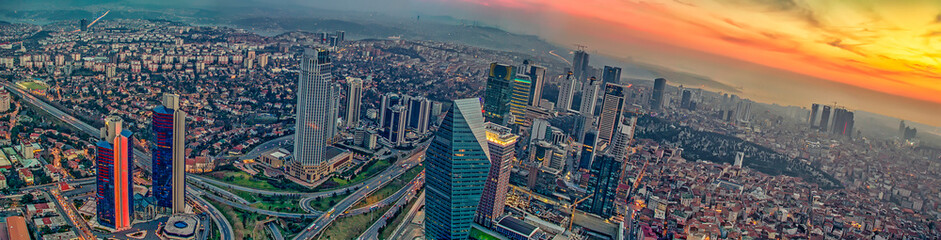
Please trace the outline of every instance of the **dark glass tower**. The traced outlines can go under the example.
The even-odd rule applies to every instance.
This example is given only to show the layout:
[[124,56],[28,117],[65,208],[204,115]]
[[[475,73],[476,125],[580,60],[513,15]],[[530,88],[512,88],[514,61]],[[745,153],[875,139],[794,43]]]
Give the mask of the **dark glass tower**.
[[505,118],[510,111],[510,104],[513,91],[514,79],[516,75],[514,67],[509,65],[492,63],[489,72],[484,95],[484,116],[487,122],[492,122],[500,124],[504,124]]
[[133,220],[133,149],[132,132],[122,128],[123,120],[116,116],[110,116],[105,119],[105,126],[101,131],[101,140],[96,143],[96,208],[98,223],[103,226],[117,230],[129,229]]
[[623,70],[619,67],[617,67],[605,66],[603,70],[602,77],[604,84],[620,84],[621,70]]
[[614,202],[621,171],[621,161],[615,156],[607,153],[602,155],[597,156],[591,166],[589,181],[587,191],[591,196],[579,206],[582,210],[607,218],[611,216],[614,212]]
[[663,78],[656,78],[655,81],[653,90],[650,101],[650,108],[653,110],[659,110],[662,106],[665,88],[667,80]]
[[474,219],[477,207],[481,199],[481,195],[487,179],[490,168],[489,151],[479,99],[462,99],[454,101],[440,127],[435,133],[435,138],[427,149],[425,162],[427,178],[426,188],[427,194],[425,233],[427,239],[467,239]]

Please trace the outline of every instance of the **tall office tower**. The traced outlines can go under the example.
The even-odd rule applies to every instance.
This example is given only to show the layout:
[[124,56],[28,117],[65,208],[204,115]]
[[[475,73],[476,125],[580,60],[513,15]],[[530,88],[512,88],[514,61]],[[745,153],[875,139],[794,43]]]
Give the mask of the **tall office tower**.
[[296,177],[309,182],[314,182],[329,174],[319,171],[321,163],[325,161],[325,153],[328,141],[333,137],[329,128],[336,123],[334,101],[336,88],[332,81],[330,52],[324,49],[306,49],[301,60],[298,84],[294,149],[294,158],[289,171]]
[[363,80],[360,78],[354,78],[348,77],[347,79],[349,86],[347,96],[347,111],[345,123],[345,128],[354,128],[358,126],[360,118],[361,106],[362,94],[363,86],[362,88]]
[[545,119],[537,119],[539,118],[533,120],[533,125],[532,123],[529,142],[534,142],[537,140],[542,140],[546,139],[549,132],[550,123]]
[[407,98],[408,97],[393,93],[388,93],[384,95],[383,94],[379,108],[379,128],[387,128],[389,124],[391,115],[392,107],[398,105],[407,103]]
[[841,133],[843,124],[842,122],[843,112],[846,110],[838,107],[835,107],[831,109],[832,113],[831,118],[832,118],[831,125],[829,129],[829,132],[836,134],[837,134]]
[[684,90],[682,93],[681,102],[680,104],[681,108],[689,108],[689,107],[691,100],[692,95],[691,91],[687,90]]
[[407,126],[412,129],[419,134],[423,134],[428,131],[430,119],[431,119],[431,108],[432,102],[424,97],[414,97],[409,99],[408,112],[408,122]]
[[575,75],[570,71],[566,73],[565,78],[561,81],[559,89],[559,93],[555,107],[557,112],[562,112],[571,110],[572,100],[575,90],[576,82],[576,78],[572,77]]
[[601,81],[599,81],[594,77],[590,77],[588,81],[583,85],[582,96],[580,111],[581,115],[594,117],[595,107],[597,102],[597,98],[599,91],[601,87]]
[[817,118],[817,114],[819,110],[820,106],[819,104],[815,103],[813,103],[811,108],[810,117],[810,122],[811,128],[815,127]]
[[567,135],[560,129],[555,127],[551,127],[551,137],[552,135],[551,142],[552,144],[557,145],[566,143],[566,141]]
[[529,101],[529,106],[539,107],[540,101],[542,97],[543,87],[545,83],[546,79],[546,75],[547,69],[542,66],[535,65],[528,60],[524,60],[523,66],[520,70],[523,74],[527,75],[532,83],[531,86]]
[[80,30],[84,32],[85,31],[87,31],[88,20],[83,18],[82,20],[81,18],[79,25],[80,23]]
[[825,132],[828,130],[831,107],[829,106],[824,105],[823,108],[822,112],[821,119],[819,126],[820,131]]
[[620,160],[626,158],[629,153],[629,149],[630,143],[634,137],[634,133],[636,125],[636,117],[630,117],[619,123],[617,130],[611,144],[609,144],[607,152],[611,155],[615,156]]
[[899,129],[899,138],[904,138],[905,134],[906,126],[904,120],[900,120]]
[[740,152],[736,152],[736,154],[734,162],[734,166],[738,167],[742,167],[743,166],[744,156],[744,152],[738,151]]
[[847,114],[845,124],[843,127],[843,135],[852,139],[854,127],[855,121],[854,116],[854,112],[847,112]]
[[337,36],[337,40],[341,42],[345,41],[345,31],[336,31],[335,35]]
[[152,190],[157,206],[171,209],[173,213],[183,213],[185,209],[185,158],[184,154],[185,148],[185,123],[186,113],[180,109],[180,97],[176,94],[163,94],[162,104],[153,109],[152,120],[155,146],[152,150]]
[[573,71],[576,78],[582,81],[588,80],[589,74],[590,69],[589,64],[589,54],[582,50],[578,50],[574,52],[573,65]]
[[579,158],[578,167],[581,169],[589,169],[592,161],[594,157],[594,148],[596,144],[596,139],[599,131],[591,130],[586,132],[583,138],[582,143],[582,148],[579,154]]
[[505,117],[510,111],[510,104],[513,91],[514,79],[516,75],[514,67],[509,65],[495,63],[491,63],[486,85],[483,110],[484,110],[484,116],[487,122],[492,122],[500,124],[505,124]]
[[604,218],[610,217],[616,212],[614,204],[619,179],[621,172],[622,161],[613,155],[605,153],[596,157],[592,164],[589,174],[589,180],[587,190],[591,196],[578,207],[584,211],[596,214]]
[[97,186],[96,197],[96,203],[98,223],[103,226],[117,230],[130,229],[132,222],[133,216],[133,149],[132,132],[122,128],[123,120],[117,116],[110,116],[105,119],[105,125],[101,130],[101,138],[96,145],[97,152],[96,157],[96,182]]
[[427,239],[467,239],[482,192],[487,180],[490,167],[490,151],[487,142],[486,131],[479,101],[475,98],[454,100],[453,104],[444,119],[440,127],[435,133],[435,137],[427,149],[425,161],[427,180],[427,187],[425,233]]
[[664,93],[666,86],[667,79],[662,78],[656,78],[655,81],[653,91],[651,95],[650,101],[649,105],[652,110],[658,110],[663,106]]
[[526,115],[527,109],[530,105],[529,100],[531,96],[531,90],[533,83],[528,75],[518,75],[513,79],[512,88],[512,94],[510,98],[510,112],[515,118],[513,124],[522,124],[526,121],[524,117]]
[[405,142],[404,141],[406,132],[408,116],[408,108],[404,105],[396,105],[391,108],[390,119],[387,130],[383,136],[387,139],[392,143],[397,145]]
[[622,117],[625,103],[624,86],[610,83],[605,85],[604,93],[601,112],[598,123],[598,139],[610,142],[612,139]]
[[621,72],[622,69],[619,67],[604,66],[602,77],[604,84],[620,84]]
[[515,161],[515,146],[519,136],[511,133],[512,129],[492,123],[486,123],[485,125],[489,151],[490,151],[490,169],[475,216],[475,222],[488,228],[493,227],[493,222],[499,219],[503,214],[505,205],[507,189],[510,175],[510,171],[512,167],[511,163]]

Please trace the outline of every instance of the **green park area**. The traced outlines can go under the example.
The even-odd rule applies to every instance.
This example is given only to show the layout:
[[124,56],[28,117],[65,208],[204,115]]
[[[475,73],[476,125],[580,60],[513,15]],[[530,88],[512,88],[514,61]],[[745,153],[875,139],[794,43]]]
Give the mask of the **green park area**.
[[314,192],[315,190],[306,187],[283,178],[268,178],[261,174],[251,175],[241,170],[230,165],[225,165],[216,169],[218,170],[202,175],[227,183],[244,187],[262,190],[292,192]]
[[261,223],[265,221],[267,217],[262,215],[252,213],[233,208],[233,207],[208,199],[213,206],[223,213],[223,214],[232,226],[235,239],[242,239],[265,240],[269,239],[264,227]]
[[315,188],[315,191],[323,191],[335,189],[353,184],[361,183],[383,171],[391,165],[391,161],[395,160],[393,157],[392,159],[382,160],[377,160],[364,163],[362,167],[363,170],[354,174],[352,169],[346,172],[340,173],[338,177],[334,177]]
[[482,240],[501,240],[501,239],[495,236],[489,234],[476,228],[477,227],[473,227],[470,232],[469,234],[471,239]]
[[21,81],[23,82],[18,82],[17,84],[28,90],[44,90],[48,88],[49,87],[45,84],[41,82],[35,81]]
[[331,196],[323,197],[318,197],[313,200],[310,203],[313,208],[319,211],[325,211],[329,210],[332,206],[349,196],[350,192],[339,194],[332,194]]
[[401,175],[397,178],[393,179],[387,184],[369,195],[361,201],[354,205],[353,209],[369,206],[384,199],[389,197],[399,190],[405,186],[419,174],[424,168],[423,166],[418,166],[410,169]]
[[388,210],[392,206],[386,206],[375,211],[369,213],[339,218],[328,226],[321,235],[320,239],[329,240],[341,240],[356,239],[360,234],[364,232]]

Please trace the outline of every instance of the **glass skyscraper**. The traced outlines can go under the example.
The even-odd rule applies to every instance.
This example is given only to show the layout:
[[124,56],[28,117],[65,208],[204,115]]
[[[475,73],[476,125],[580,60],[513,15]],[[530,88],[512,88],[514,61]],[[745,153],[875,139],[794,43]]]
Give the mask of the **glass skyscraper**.
[[103,226],[117,230],[129,229],[133,220],[133,149],[132,132],[122,128],[123,119],[116,116],[110,116],[105,119],[105,126],[101,130],[101,138],[96,145],[96,205],[98,223]]
[[319,172],[321,163],[327,160],[325,154],[327,144],[336,132],[336,124],[338,103],[336,99],[337,90],[332,78],[330,52],[324,49],[305,49],[300,66],[300,70],[298,83],[296,115],[296,130],[294,145],[294,157],[293,162],[290,166],[290,171],[294,176],[309,182],[314,182],[324,177],[329,173]]
[[185,112],[180,110],[179,101],[179,95],[173,94],[164,94],[161,106],[154,107],[152,119],[155,146],[152,150],[153,193],[158,207],[171,208],[173,213],[182,213],[185,209],[185,161],[184,157],[185,139]]
[[592,162],[587,190],[591,196],[579,206],[584,211],[596,214],[604,218],[608,218],[615,212],[614,205],[618,183],[620,177],[622,161],[615,156],[608,153],[596,156],[595,160]]
[[467,239],[470,231],[481,196],[490,168],[490,152],[483,118],[481,114],[481,106],[478,99],[463,99],[454,101],[440,127],[435,133],[435,138],[427,149],[425,162],[427,178],[426,186],[427,196],[425,231],[426,239]]
[[509,65],[495,63],[491,63],[484,95],[484,104],[483,108],[485,117],[487,122],[492,122],[500,124],[504,124],[506,115],[510,112],[511,97],[513,93],[513,87],[516,75],[514,67]]

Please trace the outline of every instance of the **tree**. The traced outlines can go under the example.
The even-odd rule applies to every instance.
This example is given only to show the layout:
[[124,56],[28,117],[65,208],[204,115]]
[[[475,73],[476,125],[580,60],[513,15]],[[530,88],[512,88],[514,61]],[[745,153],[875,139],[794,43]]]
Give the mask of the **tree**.
[[34,200],[34,196],[32,194],[26,193],[28,194],[24,194],[23,199],[22,197],[21,203],[25,204],[29,204],[33,202]]

